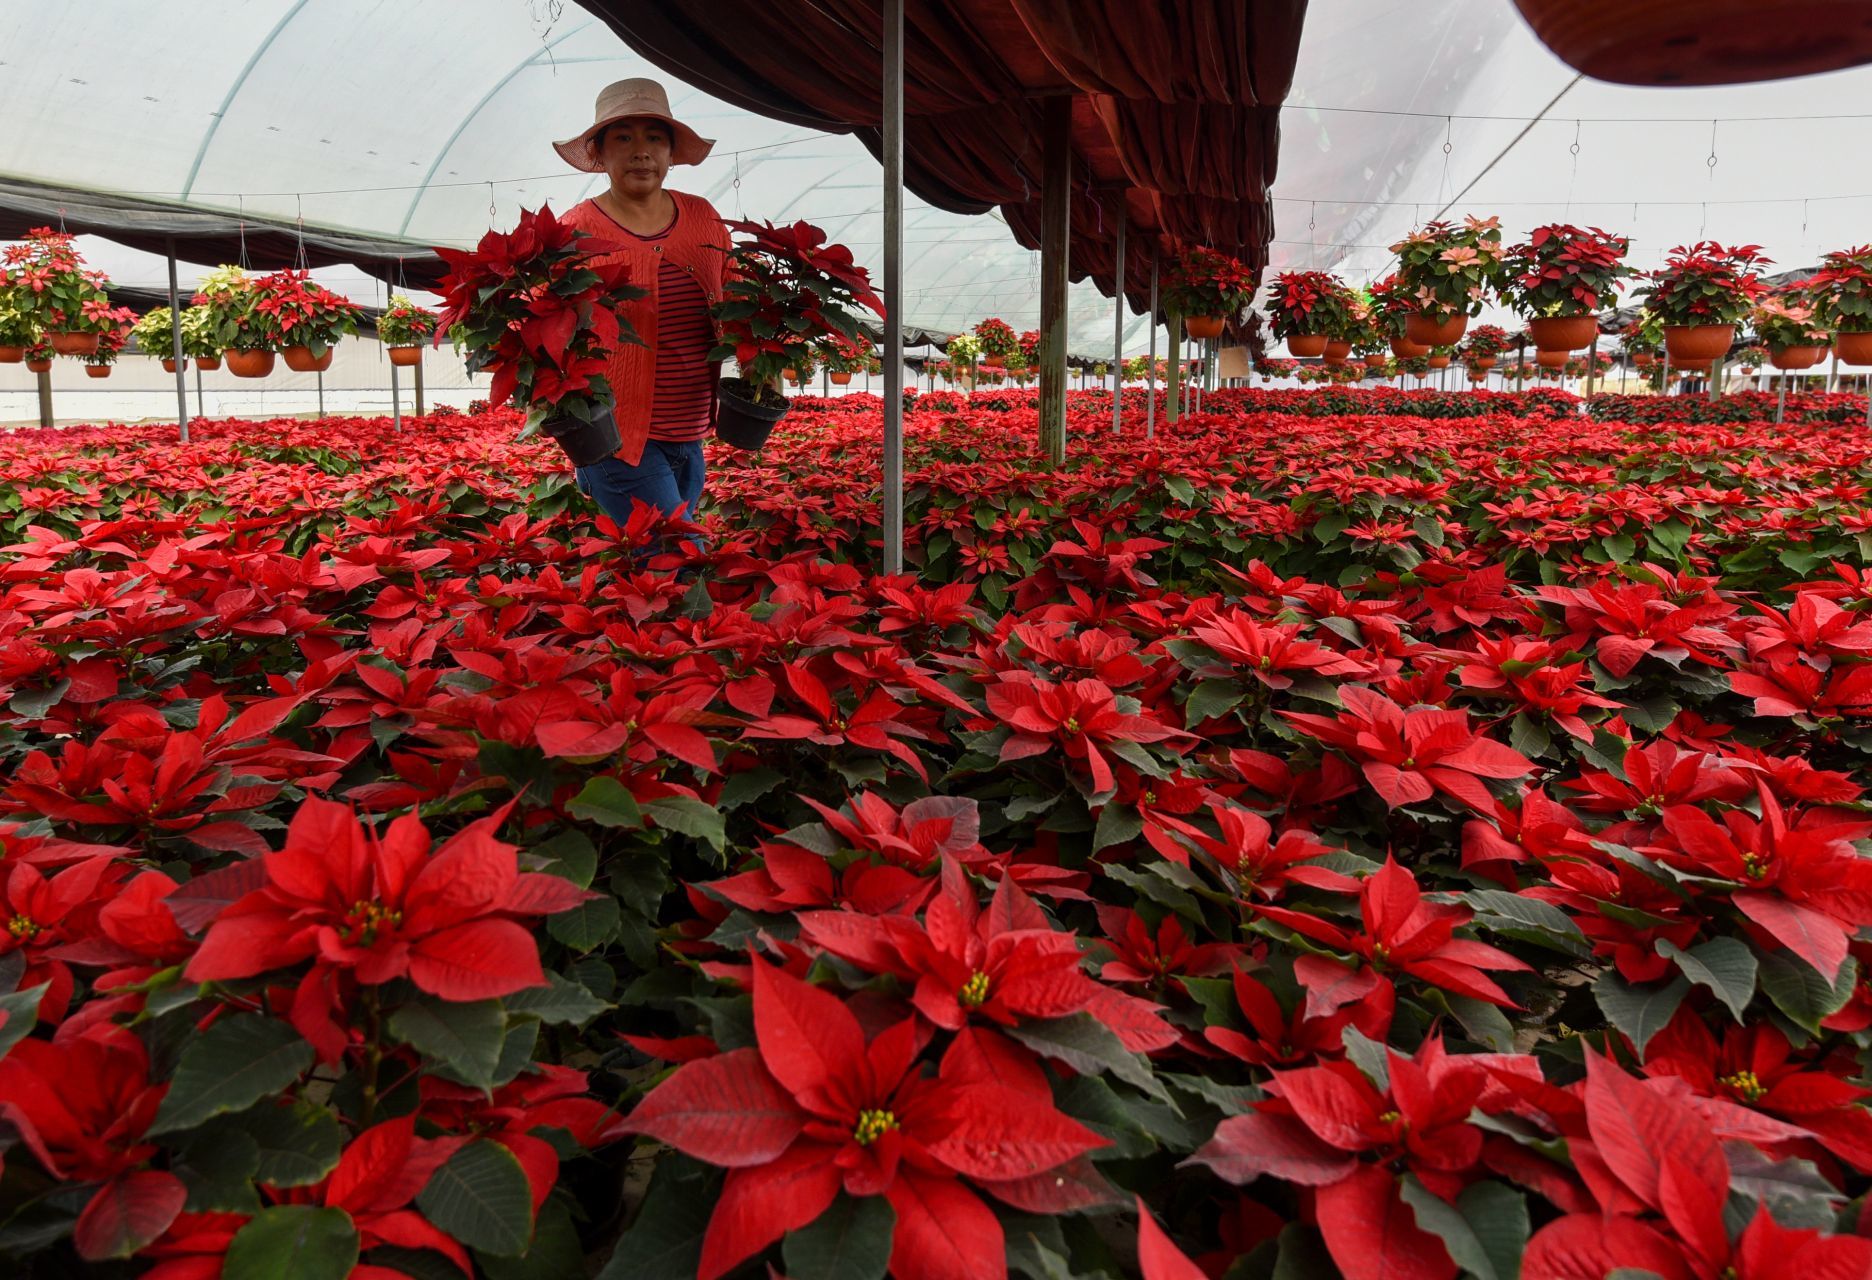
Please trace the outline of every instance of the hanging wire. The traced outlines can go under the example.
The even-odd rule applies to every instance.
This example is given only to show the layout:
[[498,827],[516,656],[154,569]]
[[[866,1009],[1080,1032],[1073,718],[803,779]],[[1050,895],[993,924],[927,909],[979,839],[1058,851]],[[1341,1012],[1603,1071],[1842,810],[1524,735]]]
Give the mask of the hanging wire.
[[305,251],[304,236],[304,227],[302,206],[298,206],[297,219],[297,234],[296,257],[297,268],[302,271],[310,271]]
[[1581,121],[1576,119],[1574,138],[1569,148],[1572,160],[1566,204],[1566,215],[1570,219],[1574,192],[1576,184],[1580,151]]
[[1446,116],[1446,138],[1442,145],[1443,159],[1442,175],[1439,188],[1439,198],[1447,197],[1449,186],[1449,170],[1453,148],[1452,136],[1453,122],[1453,117]]
[[61,205],[58,210],[58,214],[59,230],[61,234],[66,234],[65,213],[65,208]]
[[738,152],[735,157],[732,187],[736,205],[738,220],[746,221],[746,216],[742,201],[741,189],[742,185]]
[[239,217],[239,247],[240,265],[244,272],[249,267],[245,236],[244,198],[239,201],[238,213]]
[[1317,256],[1318,252],[1315,230],[1316,224],[1315,216],[1317,205],[1310,207],[1308,222],[1309,238],[1309,268],[1317,270],[1318,264]]
[[488,181],[489,199],[489,226],[491,230],[498,217],[494,186],[494,182]]
[[1718,124],[1717,120],[1711,120],[1710,152],[1706,160],[1710,181],[1713,188],[1714,171],[1718,163],[1718,157],[1716,147],[1716,139]]

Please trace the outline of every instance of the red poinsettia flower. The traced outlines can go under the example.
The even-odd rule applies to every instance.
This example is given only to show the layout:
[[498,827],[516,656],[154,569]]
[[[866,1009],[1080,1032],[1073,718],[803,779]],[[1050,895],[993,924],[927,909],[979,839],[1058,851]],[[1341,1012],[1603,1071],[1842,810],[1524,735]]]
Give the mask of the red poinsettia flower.
[[1477,734],[1465,712],[1432,707],[1403,708],[1382,694],[1356,686],[1343,686],[1338,693],[1347,710],[1338,717],[1283,711],[1279,714],[1297,728],[1343,751],[1359,764],[1368,782],[1391,808],[1422,802],[1440,791],[1484,812],[1495,803],[1482,778],[1513,780],[1533,772],[1534,765],[1514,749]]
[[1022,672],[1009,672],[986,691],[988,711],[1014,731],[1001,748],[1000,758],[1007,762],[1060,749],[1069,760],[1083,761],[1091,775],[1095,793],[1110,793],[1117,783],[1104,751],[1113,743],[1153,743],[1192,736],[1145,716],[1120,711],[1114,692],[1100,681],[1085,679],[1055,684]]
[[923,1042],[917,1019],[897,1022],[867,1041],[856,1017],[837,997],[756,959],[753,966],[755,1047],[688,1062],[649,1095],[619,1126],[730,1170],[704,1239],[698,1276],[713,1280],[789,1232],[813,1222],[839,1195],[884,1196],[896,1214],[889,1269],[904,1280],[1007,1275],[1000,1222],[961,1178],[1020,1201],[1022,1185],[1107,1143],[1033,1093],[976,1073],[971,1040],[956,1040],[933,1078],[916,1065]]

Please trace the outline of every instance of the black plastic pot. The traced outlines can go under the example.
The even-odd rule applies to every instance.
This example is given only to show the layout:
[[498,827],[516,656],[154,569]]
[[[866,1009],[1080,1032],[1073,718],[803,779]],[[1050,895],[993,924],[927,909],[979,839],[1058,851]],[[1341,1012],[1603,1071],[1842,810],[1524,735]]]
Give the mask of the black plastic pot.
[[786,415],[790,406],[783,402],[776,406],[760,404],[749,398],[752,387],[742,378],[727,378],[720,381],[714,430],[717,438],[734,447],[747,450],[757,450],[763,446],[777,422]]
[[594,414],[590,421],[584,421],[570,415],[549,418],[541,423],[540,432],[556,442],[576,468],[592,465],[615,453],[621,445],[621,436],[610,409],[605,409]]

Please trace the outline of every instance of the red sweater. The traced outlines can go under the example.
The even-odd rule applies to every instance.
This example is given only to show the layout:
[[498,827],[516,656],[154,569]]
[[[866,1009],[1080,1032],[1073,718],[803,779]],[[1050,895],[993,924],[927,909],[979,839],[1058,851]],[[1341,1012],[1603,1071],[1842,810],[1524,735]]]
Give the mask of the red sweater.
[[691,274],[710,303],[720,298],[730,240],[719,214],[706,199],[671,190],[677,206],[676,222],[667,235],[646,241],[631,236],[589,199],[564,214],[562,221],[591,234],[622,245],[621,251],[601,256],[601,262],[625,261],[629,266],[631,283],[649,291],[645,297],[625,304],[619,310],[645,345],[620,344],[605,371],[616,398],[613,414],[623,440],[615,456],[634,466],[641,460],[649,433],[656,397],[659,273],[665,261]]

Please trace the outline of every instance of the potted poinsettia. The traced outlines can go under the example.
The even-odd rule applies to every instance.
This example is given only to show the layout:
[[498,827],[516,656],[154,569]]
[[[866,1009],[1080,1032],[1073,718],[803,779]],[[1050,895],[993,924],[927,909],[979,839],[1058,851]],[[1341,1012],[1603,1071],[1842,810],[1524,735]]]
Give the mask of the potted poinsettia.
[[136,319],[135,311],[127,307],[112,308],[112,327],[99,335],[99,342],[96,350],[84,358],[87,377],[98,378],[108,377],[130,337],[131,325]]
[[260,277],[252,282],[254,313],[271,322],[277,344],[288,368],[298,372],[320,372],[330,366],[336,341],[355,332],[362,313],[355,304],[310,279],[309,272],[286,269]]
[[1591,345],[1597,333],[1596,313],[1615,303],[1620,281],[1637,273],[1623,262],[1630,246],[1629,239],[1595,228],[1583,229],[1566,224],[1551,224],[1533,229],[1527,242],[1512,247],[1503,258],[1500,291],[1505,301],[1528,320],[1528,332],[1538,351],[1574,351]]
[[36,374],[50,371],[55,354],[47,338],[43,335],[35,337],[25,348],[23,358],[26,369]]
[[1811,368],[1821,362],[1826,350],[1826,334],[1804,292],[1797,288],[1781,295],[1764,297],[1750,315],[1750,322],[1759,343],[1766,347],[1768,360],[1775,368],[1787,371]]
[[1752,343],[1741,348],[1734,353],[1735,359],[1743,374],[1748,375],[1753,374],[1758,367],[1767,361],[1767,349],[1761,345]]
[[18,363],[23,359],[26,348],[40,337],[34,314],[23,302],[9,274],[0,269],[0,363]]
[[400,294],[392,296],[376,323],[378,338],[387,350],[391,364],[406,367],[420,364],[422,346],[434,337],[438,318],[436,313],[419,305],[409,297]]
[[1710,240],[1673,248],[1664,267],[1650,274],[1651,285],[1641,293],[1648,298],[1647,308],[1662,323],[1665,348],[1674,364],[1714,359],[1725,355],[1734,341],[1737,324],[1746,317],[1767,290],[1756,268],[1769,264],[1755,244],[1727,248]]
[[[274,369],[273,323],[266,316],[255,316],[252,281],[239,266],[223,265],[204,275],[192,300],[203,316],[202,332],[214,352],[225,353],[230,372],[242,377],[264,377]],[[202,369],[211,367],[204,362],[197,362]]]
[[130,332],[140,352],[161,359],[165,371],[173,373],[177,368],[174,356],[174,316],[167,305],[154,308],[135,321]]
[[1325,271],[1280,272],[1274,280],[1266,306],[1273,336],[1286,341],[1291,354],[1296,357],[1323,356],[1329,341],[1345,327],[1349,314],[1352,295],[1339,278]]
[[1487,372],[1512,343],[1506,329],[1493,325],[1480,325],[1471,330],[1461,348],[1461,355],[1464,363],[1469,369]]
[[85,356],[95,351],[103,334],[114,327],[106,275],[86,267],[71,235],[45,227],[30,229],[22,242],[8,246],[3,256],[17,300],[56,355]]
[[1408,317],[1416,309],[1412,293],[1398,274],[1393,273],[1373,282],[1366,291],[1369,298],[1371,316],[1388,343],[1392,353],[1398,359],[1426,358],[1429,350],[1427,345],[1412,341],[1406,335]]
[[1000,318],[990,317],[978,322],[973,329],[974,336],[979,340],[981,347],[980,363],[987,368],[1002,368],[1007,357],[1019,351],[1019,341],[1015,330]]
[[863,306],[883,317],[883,304],[872,290],[867,270],[857,266],[848,247],[827,243],[823,230],[801,220],[784,229],[765,222],[731,221],[726,224],[738,237],[729,253],[730,278],[713,310],[720,337],[710,359],[735,358],[740,376],[721,379],[716,437],[738,448],[758,449],[788,408],[776,385],[782,370],[811,361],[814,349],[836,334],[857,342],[863,336],[854,306]]
[[944,349],[955,376],[964,378],[971,377],[981,357],[982,351],[980,340],[974,334],[955,334]]
[[1234,257],[1208,248],[1196,247],[1183,251],[1171,262],[1164,297],[1167,309],[1183,317],[1186,332],[1194,339],[1212,339],[1221,337],[1228,320],[1236,317],[1252,300],[1257,284],[1255,272]]
[[1840,362],[1855,366],[1872,365],[1872,245],[1824,254],[1820,269],[1802,284],[1803,293],[1812,300],[1816,316],[1822,324],[1836,334],[1836,351]]
[[629,283],[627,263],[596,261],[616,246],[563,223],[545,206],[536,211],[523,210],[513,232],[488,231],[474,250],[437,249],[449,269],[438,291],[446,302],[437,323],[438,335],[449,333],[466,354],[469,371],[491,373],[490,401],[525,408],[524,437],[538,432],[554,440],[575,466],[594,465],[620,448],[622,438],[610,411],[616,399],[604,371],[617,345],[640,341],[618,307],[648,292]]
[[1398,277],[1411,298],[1415,309],[1406,317],[1406,338],[1430,346],[1448,346],[1460,340],[1470,317],[1480,314],[1500,275],[1502,254],[1499,219],[1466,217],[1461,225],[1434,220],[1390,247],[1399,257]]
[[820,344],[819,352],[833,385],[849,385],[854,375],[865,370],[870,353],[870,345],[867,339],[847,337],[836,332]]

